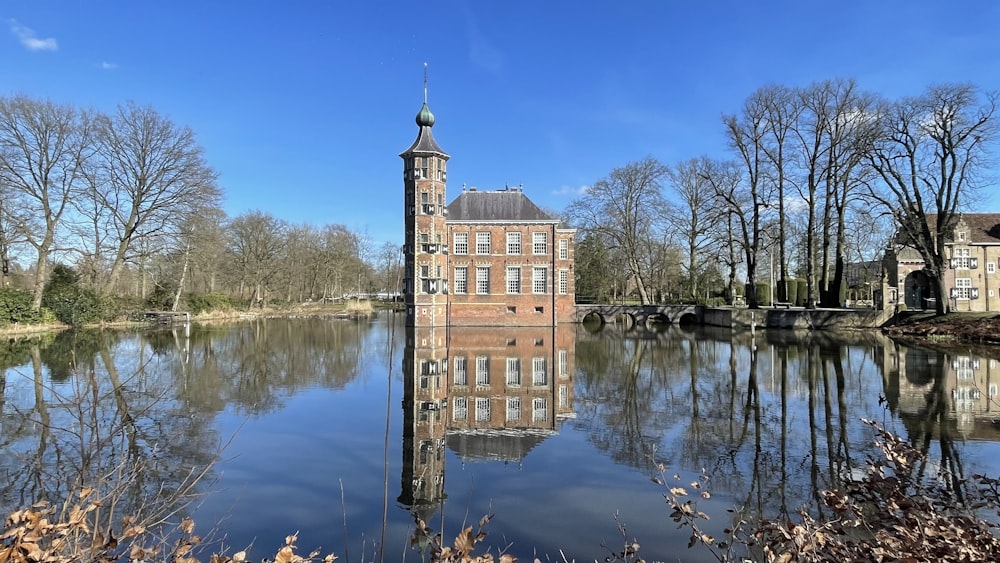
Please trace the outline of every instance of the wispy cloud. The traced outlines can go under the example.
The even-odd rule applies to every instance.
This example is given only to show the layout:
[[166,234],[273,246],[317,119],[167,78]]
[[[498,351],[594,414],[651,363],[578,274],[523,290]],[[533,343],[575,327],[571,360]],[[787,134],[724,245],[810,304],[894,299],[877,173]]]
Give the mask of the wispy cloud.
[[97,65],[100,69],[105,70],[113,70],[118,68],[118,64],[111,62],[103,61]]
[[10,30],[25,48],[31,51],[54,51],[58,50],[58,44],[55,38],[48,38],[42,39],[38,38],[33,30],[24,26],[13,19],[9,21]]
[[585,195],[590,188],[590,186],[586,185],[575,187],[565,185],[552,192],[552,195],[577,197]]

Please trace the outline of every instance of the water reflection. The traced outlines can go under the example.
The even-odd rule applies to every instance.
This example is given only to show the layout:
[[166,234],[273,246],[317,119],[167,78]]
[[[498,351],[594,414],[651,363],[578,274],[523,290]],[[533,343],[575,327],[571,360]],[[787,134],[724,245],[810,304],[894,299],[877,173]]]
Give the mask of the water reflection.
[[408,328],[403,363],[405,382],[403,404],[402,491],[397,500],[425,522],[445,500],[445,449],[452,450],[461,462],[488,461],[519,464],[531,450],[557,432],[563,420],[575,418],[572,398],[576,340],[575,327],[565,325],[560,327],[523,327],[505,330],[481,327],[455,329],[441,328]]
[[[649,478],[657,461],[687,480],[706,470],[715,496],[701,507],[713,515],[709,531],[719,535],[733,517],[726,509],[741,507],[740,517],[789,515],[805,504],[822,515],[819,493],[863,472],[875,438],[861,418],[874,418],[928,453],[929,463],[914,469],[930,475],[944,465],[959,479],[973,472],[1000,474],[1000,431],[996,425],[998,361],[983,355],[906,346],[874,333],[736,332],[718,329],[624,331],[612,326],[594,334],[579,327],[498,329],[427,329],[410,333],[386,319],[357,323],[317,319],[265,320],[140,332],[82,331],[3,342],[0,349],[0,504],[5,511],[44,498],[59,502],[79,483],[143,467],[121,499],[122,511],[152,505],[157,494],[182,490],[185,476],[215,460],[221,444],[235,438],[207,480],[195,519],[211,523],[224,519],[230,545],[240,546],[300,530],[303,548],[357,545],[381,531],[382,492],[397,501],[387,516],[390,547],[404,544],[414,514],[448,535],[485,513],[498,514],[489,531],[495,546],[516,539],[515,555],[591,560],[600,555],[600,542],[617,534],[612,517],[618,511],[649,559],[711,561],[685,549],[687,536],[666,521],[667,511]],[[346,514],[351,534],[341,524]]]

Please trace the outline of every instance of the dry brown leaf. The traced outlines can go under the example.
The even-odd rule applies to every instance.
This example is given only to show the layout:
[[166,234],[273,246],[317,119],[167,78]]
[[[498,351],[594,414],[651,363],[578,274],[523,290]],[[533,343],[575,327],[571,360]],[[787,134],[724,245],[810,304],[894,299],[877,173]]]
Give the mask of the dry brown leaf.
[[245,550],[241,550],[233,555],[232,559],[233,563],[243,563],[246,559],[246,555],[247,555]]
[[462,531],[455,539],[455,550],[464,555],[470,553],[474,545],[474,542],[472,536],[472,527],[470,526]]
[[192,533],[194,528],[194,522],[191,518],[187,517],[182,520],[180,525],[180,529],[186,534]]
[[[286,545],[279,550],[275,557],[274,562],[277,563],[292,563],[297,561],[293,548],[290,545]],[[294,539],[293,535],[288,537],[289,538]]]

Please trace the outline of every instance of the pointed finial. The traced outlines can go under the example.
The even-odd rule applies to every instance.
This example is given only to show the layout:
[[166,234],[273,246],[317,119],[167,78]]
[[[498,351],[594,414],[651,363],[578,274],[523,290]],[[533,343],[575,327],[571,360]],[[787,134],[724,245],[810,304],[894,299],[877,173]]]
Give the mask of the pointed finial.
[[428,65],[425,61],[424,66],[424,98],[423,105],[416,117],[416,122],[419,127],[431,127],[434,123],[434,117],[428,106],[427,99],[427,67]]

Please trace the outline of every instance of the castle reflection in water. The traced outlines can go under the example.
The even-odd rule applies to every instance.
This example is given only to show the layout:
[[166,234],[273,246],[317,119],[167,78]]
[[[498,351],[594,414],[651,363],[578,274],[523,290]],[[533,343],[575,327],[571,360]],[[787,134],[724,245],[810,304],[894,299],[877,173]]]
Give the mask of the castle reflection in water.
[[576,337],[573,325],[504,328],[484,327],[442,327],[408,328],[403,363],[404,378],[402,491],[397,500],[417,516],[426,519],[445,498],[445,449],[450,449],[463,460],[492,460],[520,462],[533,447],[557,432],[563,420],[574,417],[572,393]]

